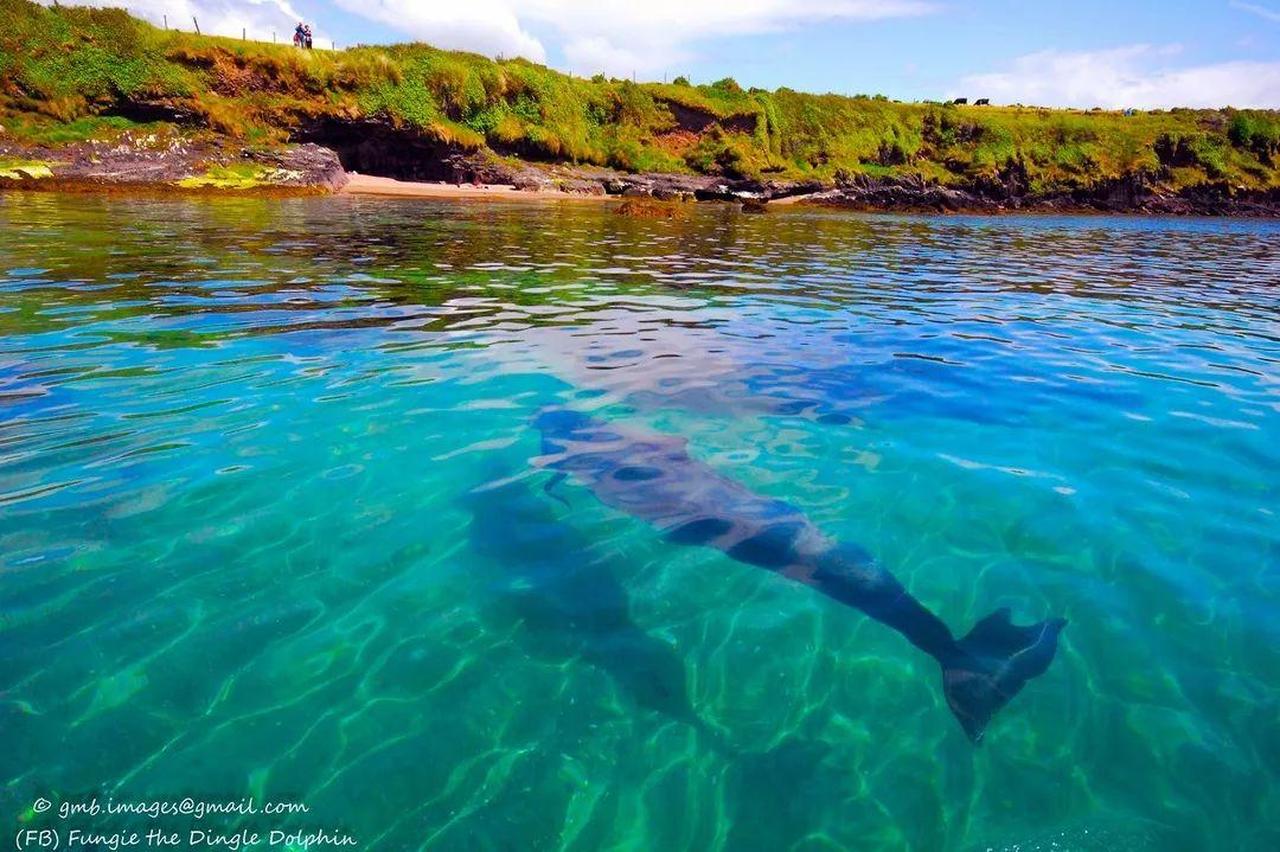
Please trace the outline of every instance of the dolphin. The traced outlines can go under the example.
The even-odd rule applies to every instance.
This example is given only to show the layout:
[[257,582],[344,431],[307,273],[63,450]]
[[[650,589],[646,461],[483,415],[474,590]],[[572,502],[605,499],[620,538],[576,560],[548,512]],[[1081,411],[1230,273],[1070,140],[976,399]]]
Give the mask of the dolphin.
[[963,638],[955,638],[944,622],[908,593],[904,586],[862,547],[829,539],[797,509],[780,500],[764,497],[689,456],[682,438],[629,430],[572,409],[555,407],[541,410],[533,420],[542,437],[542,454],[534,460],[535,466],[556,472],[546,491],[568,477],[591,490],[600,502],[648,522],[673,543],[713,547],[741,562],[769,570],[806,585],[889,626],[940,664],[945,699],[966,735],[975,745],[982,739],[992,719],[1030,680],[1048,670],[1067,620],[1055,617],[1027,626],[1013,625],[1008,608],[998,609],[981,620]]

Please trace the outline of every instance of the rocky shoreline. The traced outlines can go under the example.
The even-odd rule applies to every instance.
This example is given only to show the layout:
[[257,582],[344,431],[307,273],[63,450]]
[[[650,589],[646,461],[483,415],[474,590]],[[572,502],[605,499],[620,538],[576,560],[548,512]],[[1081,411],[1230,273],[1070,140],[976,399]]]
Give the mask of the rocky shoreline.
[[875,179],[861,176],[809,197],[807,202],[864,210],[1003,214],[1014,212],[1124,214],[1168,216],[1251,217],[1280,218],[1280,190],[1256,191],[1234,188],[1224,184],[1209,184],[1177,192],[1166,190],[1141,173],[1073,191],[1039,195],[992,183],[965,188],[948,187],[917,180]]
[[[1015,174],[986,179],[969,186],[949,186],[914,178],[879,178],[866,175],[839,176],[833,181],[752,180],[687,174],[628,173],[602,167],[527,162],[483,152],[446,152],[430,167],[446,184],[508,187],[540,196],[608,196],[676,201],[736,202],[757,210],[772,202],[801,203],[864,211],[1001,214],[1008,213],[1113,213],[1178,216],[1280,217],[1280,189],[1248,190],[1223,184],[1206,184],[1178,192],[1168,191],[1149,175],[1139,173],[1073,191],[1042,195],[1030,192]],[[238,147],[176,135],[161,137],[155,135],[76,143],[59,147],[31,146],[0,140],[0,188],[75,191],[146,189],[180,193],[325,194],[340,191],[350,179],[337,151],[311,142],[259,148]]]
[[32,189],[77,191],[147,189],[169,192],[256,192],[268,194],[323,194],[341,190],[348,178],[335,152],[312,143],[265,148],[234,148],[212,141],[194,140],[178,135],[127,136],[111,141],[94,140],[55,147],[24,145],[0,139],[0,189]]

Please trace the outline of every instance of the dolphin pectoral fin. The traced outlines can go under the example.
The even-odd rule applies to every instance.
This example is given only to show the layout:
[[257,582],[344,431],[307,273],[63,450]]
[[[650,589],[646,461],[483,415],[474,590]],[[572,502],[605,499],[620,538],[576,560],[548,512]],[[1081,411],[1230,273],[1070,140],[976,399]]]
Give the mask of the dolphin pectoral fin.
[[554,489],[566,480],[567,475],[564,471],[559,471],[554,474],[546,483],[543,487],[543,491],[549,496],[559,501],[567,507],[571,507],[569,500],[561,494],[554,493]]
[[710,545],[730,530],[732,526],[730,521],[716,517],[707,517],[690,520],[668,531],[664,536],[665,540],[673,544],[682,545]]
[[943,660],[943,687],[949,706],[970,739],[975,743],[981,740],[990,721],[1022,688],[1028,680],[1046,671],[1056,653],[1060,631],[1068,624],[1064,618],[1053,618],[1028,626],[1013,625],[1008,608],[1001,608],[979,621],[970,632],[956,643],[958,652],[953,660]]

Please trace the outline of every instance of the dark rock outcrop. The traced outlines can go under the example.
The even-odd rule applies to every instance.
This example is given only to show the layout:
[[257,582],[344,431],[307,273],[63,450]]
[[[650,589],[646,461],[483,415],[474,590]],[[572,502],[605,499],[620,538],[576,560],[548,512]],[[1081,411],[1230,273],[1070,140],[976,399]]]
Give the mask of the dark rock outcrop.
[[1137,172],[1066,192],[1039,194],[1029,192],[1025,171],[1011,165],[994,176],[980,178],[962,186],[945,186],[916,178],[874,178],[866,175],[844,176],[834,188],[813,194],[808,200],[818,204],[866,210],[996,213],[1016,211],[1082,213],[1129,213],[1159,215],[1246,216],[1280,217],[1280,189],[1261,191],[1234,188],[1224,183],[1206,184],[1175,192],[1160,186],[1148,172]]
[[295,176],[284,177],[277,185],[315,188],[336,192],[345,186],[349,178],[337,155],[333,150],[314,144],[304,143],[263,151],[246,150],[241,152],[241,157],[247,161],[273,167],[277,173],[289,173]]
[[172,136],[126,136],[112,142],[91,141],[54,148],[0,142],[0,157],[44,165],[43,169],[0,180],[0,188],[119,188],[133,185],[171,190],[244,189],[289,192],[332,192],[341,189],[349,179],[334,151],[314,144],[289,145],[266,149],[238,148]]
[[976,193],[963,191],[928,182],[918,177],[900,178],[878,178],[863,174],[840,178],[835,189],[817,194],[812,199],[818,203],[864,209],[948,211],[954,212],[969,209],[995,209],[996,203]]
[[456,160],[463,151],[430,138],[415,130],[398,128],[382,121],[325,119],[312,123],[303,123],[292,135],[293,141],[323,146],[334,151],[344,170],[408,180],[466,182],[487,182],[488,175],[467,175],[463,181]]

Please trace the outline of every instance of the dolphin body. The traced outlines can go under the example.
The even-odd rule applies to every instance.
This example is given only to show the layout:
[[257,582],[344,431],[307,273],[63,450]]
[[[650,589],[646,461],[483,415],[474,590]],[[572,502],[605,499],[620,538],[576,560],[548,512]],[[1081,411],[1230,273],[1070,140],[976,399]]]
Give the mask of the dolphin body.
[[981,740],[991,719],[1034,677],[1047,671],[1067,620],[1055,617],[1029,626],[1013,625],[1008,608],[999,609],[979,621],[968,634],[958,640],[941,620],[919,602],[862,547],[831,540],[788,503],[759,495],[688,456],[683,438],[630,432],[572,409],[552,408],[539,412],[534,422],[542,435],[542,453],[535,464],[557,472],[547,489],[569,476],[591,490],[601,502],[650,523],[674,543],[715,547],[738,561],[764,568],[806,585],[893,628],[940,664],[946,701],[967,735],[975,744]]

